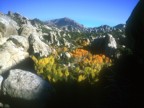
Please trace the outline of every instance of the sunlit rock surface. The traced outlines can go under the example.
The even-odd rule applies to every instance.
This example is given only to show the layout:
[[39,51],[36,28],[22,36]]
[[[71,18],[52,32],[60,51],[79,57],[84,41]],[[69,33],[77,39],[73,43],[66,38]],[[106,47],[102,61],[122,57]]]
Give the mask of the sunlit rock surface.
[[5,71],[16,65],[25,59],[29,56],[29,53],[27,51],[29,47],[28,41],[25,37],[21,36],[17,36],[15,35],[14,37],[14,35],[10,37],[0,48],[0,74],[1,74]]
[[49,47],[51,46],[49,46],[45,43],[41,41],[39,37],[35,34],[31,34],[33,35],[30,35],[29,40],[30,45],[31,47],[30,46],[31,50],[30,48],[32,54],[38,54],[40,57],[47,56],[52,52],[52,49]]
[[0,14],[0,38],[5,37],[7,37],[11,35],[16,35],[19,33],[17,31],[19,27],[16,22],[7,16],[3,14]]
[[15,70],[10,70],[10,73],[6,79],[4,80],[2,88],[3,89],[3,93],[5,96],[9,96],[13,98],[18,98],[26,100],[33,100],[46,99],[50,97],[52,90],[52,88],[49,83],[44,80],[40,77],[30,72],[18,69],[13,69]]

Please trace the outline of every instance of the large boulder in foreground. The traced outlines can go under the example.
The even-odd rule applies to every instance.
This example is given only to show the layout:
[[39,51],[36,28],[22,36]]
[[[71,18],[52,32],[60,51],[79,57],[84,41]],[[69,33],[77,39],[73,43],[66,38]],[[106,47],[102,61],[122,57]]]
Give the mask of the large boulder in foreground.
[[49,83],[44,80],[40,77],[28,71],[26,71],[19,69],[13,69],[15,70],[10,70],[9,76],[3,81],[3,87],[2,85],[3,94],[4,96],[8,96],[12,98],[17,98],[19,99],[32,101],[33,100],[41,100],[49,98],[51,94],[53,89],[52,88]]

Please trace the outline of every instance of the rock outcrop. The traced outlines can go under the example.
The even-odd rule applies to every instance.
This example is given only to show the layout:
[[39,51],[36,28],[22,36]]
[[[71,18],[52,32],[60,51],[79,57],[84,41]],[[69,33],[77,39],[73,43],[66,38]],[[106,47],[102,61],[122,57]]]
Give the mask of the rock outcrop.
[[30,48],[31,51],[29,51],[33,54],[36,54],[40,56],[40,57],[47,56],[52,52],[52,49],[49,47],[51,46],[49,46],[40,40],[40,38],[36,35],[38,34],[32,34],[31,36],[30,34],[29,41],[31,47]]
[[[42,38],[42,30],[37,27],[35,27],[32,25],[30,20],[23,16],[18,13],[8,12],[8,15],[2,14],[0,14],[0,74],[8,70],[14,66],[15,66],[24,60],[28,57],[29,57],[29,54],[39,54],[39,56],[47,56],[52,52],[51,48],[40,39],[41,36]],[[29,46],[31,46],[30,48],[29,50]]]
[[24,51],[27,51],[29,49],[29,45],[28,40],[26,37],[17,35],[14,35],[10,36],[10,38],[6,41],[11,41],[16,45],[23,48]]
[[29,19],[16,12],[17,13],[14,13],[10,11],[9,11],[7,15],[8,16],[12,19],[16,21],[19,26],[20,26],[24,24],[30,24],[30,23]]
[[143,79],[144,61],[144,2],[143,0],[139,0],[138,4],[136,6],[128,19],[126,23],[126,31],[125,29],[127,40],[127,47],[131,49],[132,50],[132,54],[124,56],[116,63],[114,68],[110,70],[112,70],[116,73],[115,78],[117,85],[120,89],[119,89],[121,92],[121,96],[123,96],[123,97],[122,101],[124,102],[123,104],[125,108],[130,107],[142,107],[143,105],[143,100],[142,102],[143,95],[140,94],[143,94],[143,86],[142,88],[143,83]]
[[112,35],[108,34],[106,37],[106,45],[105,54],[111,57],[113,57],[113,55],[114,55],[117,48],[117,44],[114,37]]
[[97,53],[103,53],[110,57],[113,57],[117,48],[117,44],[114,37],[110,34],[108,34],[105,36],[98,37],[95,39],[94,40],[91,45],[92,52]]
[[131,48],[132,49],[134,54],[142,60],[143,58],[143,64],[144,62],[144,19],[143,21],[144,15],[144,1],[142,0],[139,1],[139,2],[133,11],[126,23],[126,34],[128,38],[128,44],[129,48]]
[[6,42],[8,38],[6,37],[2,37],[4,38],[0,38],[0,45],[2,45]]
[[17,35],[18,34],[17,31],[19,28],[19,27],[16,22],[7,16],[2,14],[0,14],[0,38],[5,37],[7,37],[11,35]]
[[34,27],[30,24],[23,24],[19,30],[19,35],[26,36],[24,37],[29,37],[31,34],[36,33],[39,35],[41,35],[43,34],[39,31],[38,31],[36,27]]
[[2,84],[3,78],[1,75],[0,78],[0,96],[1,94],[2,89],[1,88],[2,88]]
[[38,76],[30,72],[18,69],[13,69],[15,70],[10,70],[10,73],[8,77],[4,80],[2,88],[3,92],[2,90],[4,96],[9,96],[13,98],[17,98],[25,100],[33,100],[46,99],[50,97],[52,91],[52,87],[49,85],[50,84]]
[[43,35],[43,39],[49,44],[54,44],[58,43],[59,39],[58,41],[58,35],[57,37],[56,32],[52,32],[52,30],[49,34],[45,34]]
[[29,53],[27,51],[29,48],[29,46],[27,38],[26,38],[22,36],[12,35],[14,36],[10,36],[10,37],[0,48],[0,74],[1,74],[12,67],[16,65],[25,59],[29,56]]

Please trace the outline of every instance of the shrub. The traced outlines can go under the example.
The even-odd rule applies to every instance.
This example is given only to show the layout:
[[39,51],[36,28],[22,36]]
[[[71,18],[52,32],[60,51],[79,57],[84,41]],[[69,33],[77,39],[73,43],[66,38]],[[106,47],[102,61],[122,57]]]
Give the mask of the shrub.
[[[68,53],[70,53],[72,57],[66,61],[65,62],[61,59],[59,57],[59,59],[55,56],[54,55],[50,55],[50,56],[45,58],[41,58],[39,59],[34,56],[32,56],[32,58],[35,63],[35,69],[39,75],[44,76],[42,77],[53,83],[62,81],[65,82],[79,82],[77,83],[83,82],[87,82],[92,84],[98,81],[99,74],[102,68],[105,67],[109,66],[112,64],[110,59],[104,55],[100,54],[101,55],[92,55],[89,51],[82,49],[76,49],[71,52]],[[71,65],[63,64],[65,63],[69,63]],[[60,61],[62,62],[59,62]]]

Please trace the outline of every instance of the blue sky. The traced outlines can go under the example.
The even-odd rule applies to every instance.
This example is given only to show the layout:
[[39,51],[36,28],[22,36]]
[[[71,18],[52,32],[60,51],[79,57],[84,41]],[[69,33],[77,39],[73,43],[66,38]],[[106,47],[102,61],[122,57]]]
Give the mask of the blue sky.
[[106,24],[112,26],[116,25],[120,23],[125,23],[133,9],[135,7],[139,0],[0,0],[0,12],[6,13],[10,10],[14,12],[17,12],[31,19],[36,18],[38,18],[42,20],[47,20],[59,18],[68,17],[82,24],[87,27],[93,27],[102,25]]

